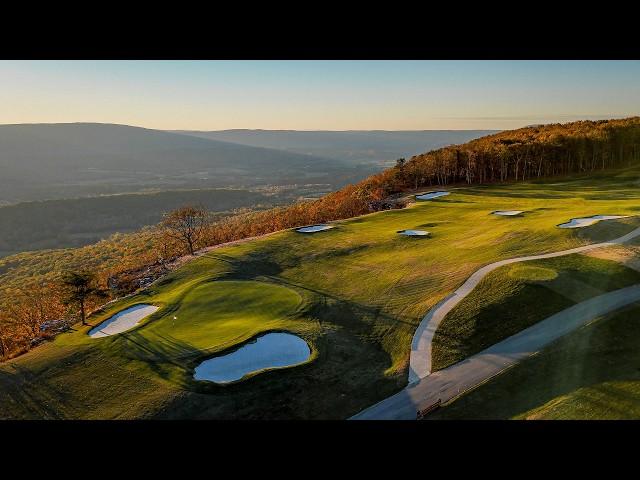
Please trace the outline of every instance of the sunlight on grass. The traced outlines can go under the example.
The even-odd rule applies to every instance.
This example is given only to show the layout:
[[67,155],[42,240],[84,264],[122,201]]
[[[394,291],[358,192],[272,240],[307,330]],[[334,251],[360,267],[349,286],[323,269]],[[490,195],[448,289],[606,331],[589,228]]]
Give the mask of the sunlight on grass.
[[[290,230],[245,243],[220,248],[190,262],[146,290],[115,303],[89,319],[94,325],[134,303],[151,303],[162,308],[128,333],[98,340],[88,339],[87,328],[59,336],[54,342],[0,366],[0,417],[29,418],[57,415],[67,418],[128,418],[166,416],[191,418],[196,411],[209,418],[256,418],[259,412],[274,418],[345,418],[405,387],[411,338],[422,317],[482,265],[506,258],[562,250],[625,234],[638,226],[637,218],[604,221],[578,232],[555,227],[571,218],[596,214],[637,215],[640,193],[628,180],[639,176],[638,169],[625,173],[624,182],[617,173],[595,181],[584,179],[564,182],[562,187],[539,183],[454,189],[450,195],[406,208],[331,223],[336,228],[308,236]],[[301,336],[317,349],[317,358],[303,367],[267,373],[226,389],[194,386],[189,380],[198,359],[269,329],[283,329]],[[495,290],[476,304],[487,307],[498,298],[532,288],[527,322],[541,319],[537,315],[575,302],[547,284],[577,290],[577,282],[561,284],[567,265],[533,263],[514,270],[500,281],[487,284]],[[65,386],[64,391],[51,390],[45,413],[39,401],[26,401],[24,396],[36,392],[35,384]],[[587,274],[574,278],[603,291],[616,284],[593,283],[598,269],[587,268]],[[430,238],[411,238],[396,234],[398,230],[427,228]],[[524,210],[522,217],[502,218],[491,214],[492,210]],[[620,277],[622,282],[638,280],[621,271],[606,268],[604,274]],[[464,350],[455,347],[453,358]],[[521,328],[523,323],[516,321],[512,327]]]

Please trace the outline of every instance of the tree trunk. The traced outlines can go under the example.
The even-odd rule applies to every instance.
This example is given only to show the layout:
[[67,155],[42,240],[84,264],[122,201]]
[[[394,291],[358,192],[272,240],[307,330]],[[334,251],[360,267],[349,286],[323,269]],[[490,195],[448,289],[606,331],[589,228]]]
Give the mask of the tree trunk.
[[86,320],[85,304],[84,300],[81,300],[80,303],[80,309],[82,324],[83,326],[87,325]]

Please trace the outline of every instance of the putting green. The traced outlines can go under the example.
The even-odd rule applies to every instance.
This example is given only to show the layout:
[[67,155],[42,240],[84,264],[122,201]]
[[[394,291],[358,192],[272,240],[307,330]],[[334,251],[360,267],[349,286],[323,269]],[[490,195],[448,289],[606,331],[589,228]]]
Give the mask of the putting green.
[[302,304],[302,298],[297,292],[285,287],[260,281],[215,281],[203,283],[189,290],[179,302],[163,316],[147,326],[141,333],[145,336],[170,337],[175,340],[186,343],[199,350],[219,349],[237,343],[262,331],[286,327],[287,322]]

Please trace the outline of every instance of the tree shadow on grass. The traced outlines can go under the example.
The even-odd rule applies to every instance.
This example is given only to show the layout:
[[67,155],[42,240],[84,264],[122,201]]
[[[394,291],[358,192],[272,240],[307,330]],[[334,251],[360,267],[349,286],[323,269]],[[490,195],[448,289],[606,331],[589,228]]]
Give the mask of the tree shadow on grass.
[[167,335],[162,335],[155,332],[147,333],[133,331],[122,335],[115,346],[122,357],[132,360],[142,362],[158,377],[184,388],[190,386],[189,375],[194,359],[206,353],[191,344]]
[[438,221],[436,222],[431,222],[418,225],[417,224],[417,228],[425,228],[436,227],[442,224],[449,223],[453,223],[450,221]]
[[346,418],[375,402],[400,390],[405,385],[396,377],[385,377],[382,373],[390,364],[389,356],[374,343],[366,342],[350,331],[339,328],[327,330],[315,341],[319,356],[313,361],[300,366],[265,372],[240,382],[227,385],[216,385],[210,382],[193,382],[201,384],[182,395],[177,397],[153,416],[162,419],[312,419],[316,418],[333,419]]
[[581,239],[588,241],[588,243],[596,243],[608,241],[620,237],[629,233],[640,226],[640,218],[632,218],[625,218],[600,221],[586,228],[580,228],[574,229],[574,235]]
[[[21,365],[13,363],[11,366],[15,373],[9,373],[5,369],[0,370],[0,397],[3,407],[0,411],[0,419],[62,419],[66,417],[54,405],[67,404],[71,401],[68,391],[53,385],[35,371]],[[20,407],[15,410],[9,405]]]
[[206,254],[206,257],[227,263],[231,268],[223,277],[227,279],[253,279],[260,276],[271,276],[281,274],[284,269],[279,263],[269,259],[269,253],[260,250],[260,253],[247,255],[239,258],[220,254]]

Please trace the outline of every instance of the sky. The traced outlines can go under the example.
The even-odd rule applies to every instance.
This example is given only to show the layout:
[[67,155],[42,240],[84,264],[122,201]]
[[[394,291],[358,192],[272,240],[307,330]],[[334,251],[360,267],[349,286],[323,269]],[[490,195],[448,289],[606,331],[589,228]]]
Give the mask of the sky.
[[207,130],[234,129],[355,130],[500,129],[510,129],[532,124],[591,119],[618,118],[640,114],[640,61],[177,61],[51,61],[0,61],[0,124],[29,123],[88,122],[115,123],[162,129]]

